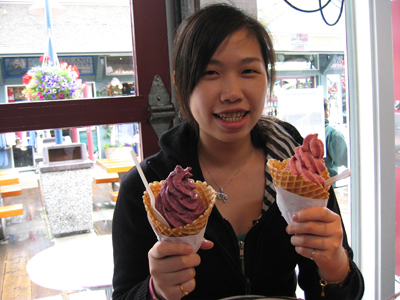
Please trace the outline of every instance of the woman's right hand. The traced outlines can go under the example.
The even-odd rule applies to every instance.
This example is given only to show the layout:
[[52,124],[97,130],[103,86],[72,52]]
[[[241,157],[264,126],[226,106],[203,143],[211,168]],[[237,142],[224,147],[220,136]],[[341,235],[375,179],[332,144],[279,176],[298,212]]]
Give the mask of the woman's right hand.
[[[153,285],[154,291],[159,298],[171,300],[180,299],[184,296],[184,291],[189,293],[194,290],[196,283],[194,278],[195,276],[195,269],[193,268],[200,264],[200,257],[197,253],[193,253],[193,248],[189,245],[184,243],[162,242],[157,242],[150,250],[148,254],[150,273],[153,279]],[[213,247],[213,243],[205,240],[202,244],[201,249],[210,249]]]

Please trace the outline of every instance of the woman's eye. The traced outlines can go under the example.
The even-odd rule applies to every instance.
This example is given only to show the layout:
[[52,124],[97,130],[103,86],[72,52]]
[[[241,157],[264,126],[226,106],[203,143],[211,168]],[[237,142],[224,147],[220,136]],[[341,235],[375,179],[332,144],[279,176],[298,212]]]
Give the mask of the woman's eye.
[[205,71],[204,74],[205,75],[215,75],[218,73],[216,71],[212,70],[207,70],[209,71]]
[[252,69],[247,69],[245,70],[241,73],[247,74],[258,73],[256,70]]

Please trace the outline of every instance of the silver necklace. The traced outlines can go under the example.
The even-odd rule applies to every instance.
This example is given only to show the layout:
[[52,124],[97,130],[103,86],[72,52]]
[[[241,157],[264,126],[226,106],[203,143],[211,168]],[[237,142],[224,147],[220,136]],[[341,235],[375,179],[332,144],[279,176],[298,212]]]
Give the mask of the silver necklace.
[[243,164],[228,182],[223,188],[220,187],[211,174],[208,169],[201,157],[199,155],[200,160],[207,171],[209,175],[209,176],[219,189],[219,192],[217,192],[216,198],[219,200],[223,201],[225,204],[228,200],[228,197],[226,193],[224,193],[224,190],[233,180],[244,167],[250,158],[253,152],[254,149],[254,147]]

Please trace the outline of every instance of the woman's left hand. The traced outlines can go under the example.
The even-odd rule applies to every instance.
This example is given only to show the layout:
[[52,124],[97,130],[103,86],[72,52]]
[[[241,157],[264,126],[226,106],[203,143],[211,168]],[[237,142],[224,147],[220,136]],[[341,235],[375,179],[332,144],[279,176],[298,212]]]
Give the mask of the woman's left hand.
[[329,282],[340,281],[346,274],[349,263],[345,250],[342,246],[343,234],[342,225],[340,216],[325,207],[315,207],[296,212],[293,216],[293,222],[288,225],[286,229],[287,233],[292,235],[291,242],[295,247],[296,252],[305,257],[314,260],[318,267],[320,276]]

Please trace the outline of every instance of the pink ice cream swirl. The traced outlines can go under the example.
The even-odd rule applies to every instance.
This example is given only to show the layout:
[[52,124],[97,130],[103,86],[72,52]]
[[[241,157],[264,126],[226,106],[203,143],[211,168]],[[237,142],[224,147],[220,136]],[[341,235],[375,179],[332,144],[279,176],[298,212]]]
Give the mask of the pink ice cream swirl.
[[204,213],[205,207],[203,203],[198,200],[199,195],[195,189],[195,185],[188,179],[193,175],[190,173],[191,169],[190,167],[184,169],[179,165],[172,171],[164,182],[156,199],[156,208],[163,216],[173,229],[174,228],[184,226],[188,224],[192,224],[200,215]]
[[285,169],[289,171],[295,175],[303,175],[305,181],[311,181],[317,184],[324,185],[325,180],[322,176],[322,174],[326,169],[323,158],[324,152],[324,145],[322,141],[318,139],[318,134],[309,134],[304,140],[302,146],[295,148],[295,154],[289,161]]

